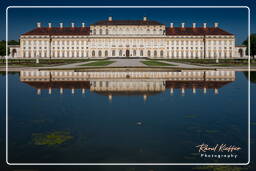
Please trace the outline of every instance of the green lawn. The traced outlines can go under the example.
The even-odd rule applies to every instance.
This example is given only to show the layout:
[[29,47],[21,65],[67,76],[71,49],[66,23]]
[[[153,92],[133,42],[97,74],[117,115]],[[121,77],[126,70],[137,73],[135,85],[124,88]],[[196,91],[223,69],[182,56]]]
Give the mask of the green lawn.
[[[54,66],[68,64],[81,62],[94,61],[99,60],[103,60],[101,59],[40,59],[38,64],[36,63],[36,59],[9,59],[8,62],[8,66],[11,67],[17,66],[18,67],[22,66],[27,67],[35,67],[50,66]],[[6,61],[5,59],[1,59],[0,62],[0,66],[4,66],[6,65]]]
[[[95,60],[96,59],[41,59],[39,60],[39,64],[36,64],[36,59],[9,59],[8,62],[9,65],[16,65],[27,66],[25,65],[39,66],[45,64],[45,65],[68,64],[72,63],[83,62]],[[0,65],[5,65],[6,61],[5,59],[1,59],[0,61]]]
[[166,63],[153,60],[148,60],[146,61],[142,61],[142,63],[148,66],[176,66],[178,65],[168,64]]
[[[216,63],[216,59],[164,59],[165,61],[176,62],[190,64],[200,65],[207,66],[244,66],[248,65],[248,59],[219,59],[219,63]],[[254,66],[256,65],[256,61],[255,59],[251,59],[251,65]]]
[[100,60],[98,61],[92,62],[85,64],[79,66],[106,66],[110,64],[114,63],[114,61],[104,60]]

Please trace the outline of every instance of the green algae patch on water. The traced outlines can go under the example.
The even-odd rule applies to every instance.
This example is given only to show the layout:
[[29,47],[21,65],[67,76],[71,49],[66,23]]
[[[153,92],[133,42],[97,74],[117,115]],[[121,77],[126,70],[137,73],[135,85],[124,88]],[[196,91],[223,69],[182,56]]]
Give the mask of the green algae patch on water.
[[73,138],[70,134],[69,132],[65,131],[55,131],[57,132],[45,133],[47,134],[41,133],[34,134],[32,135],[33,137],[33,141],[34,145],[46,145],[50,146],[54,145],[58,145],[62,144],[67,141]]

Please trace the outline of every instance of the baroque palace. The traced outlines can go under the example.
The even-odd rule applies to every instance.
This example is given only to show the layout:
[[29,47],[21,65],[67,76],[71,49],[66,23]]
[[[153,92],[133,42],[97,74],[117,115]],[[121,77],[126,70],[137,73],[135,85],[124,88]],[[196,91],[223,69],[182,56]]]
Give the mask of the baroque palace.
[[245,57],[245,47],[235,47],[235,36],[232,34],[218,27],[218,23],[214,23],[214,27],[207,27],[207,23],[203,23],[199,28],[194,22],[191,27],[187,27],[182,22],[180,27],[176,27],[171,22],[169,27],[156,21],[150,20],[146,17],[141,20],[113,20],[112,17],[108,17],[108,20],[103,20],[92,24],[88,27],[83,23],[77,28],[73,22],[70,27],[64,27],[62,22],[58,27],[52,27],[52,23],[48,23],[48,27],[42,27],[41,23],[37,23],[37,28],[20,35],[20,46],[11,46],[11,57],[30,58],[96,58],[119,57],[131,57],[165,58],[184,59],[210,58],[215,59],[242,57]]

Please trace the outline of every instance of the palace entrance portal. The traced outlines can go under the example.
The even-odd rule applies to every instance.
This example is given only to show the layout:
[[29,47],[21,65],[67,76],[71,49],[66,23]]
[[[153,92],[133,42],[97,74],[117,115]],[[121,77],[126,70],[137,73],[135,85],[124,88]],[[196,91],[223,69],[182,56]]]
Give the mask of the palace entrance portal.
[[130,55],[130,54],[129,50],[126,50],[126,57],[129,57]]

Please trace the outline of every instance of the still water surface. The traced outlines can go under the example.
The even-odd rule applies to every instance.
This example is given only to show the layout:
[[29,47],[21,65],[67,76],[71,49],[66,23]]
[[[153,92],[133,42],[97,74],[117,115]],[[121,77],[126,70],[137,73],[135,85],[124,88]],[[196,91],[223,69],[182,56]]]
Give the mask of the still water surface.
[[[218,83],[209,83],[184,80],[179,82],[160,79],[149,80],[145,79],[141,82],[147,82],[146,84],[139,83],[126,76],[121,82],[130,82],[137,89],[133,91],[121,88],[117,92],[117,86],[120,86],[120,80],[108,81],[108,87],[114,86],[114,89],[97,89],[97,85],[104,86],[106,80],[98,79],[90,80],[89,85],[85,84],[85,90],[81,89],[81,85],[76,80],[71,83],[53,83],[55,80],[47,81],[23,81],[19,74],[9,75],[9,163],[114,163],[170,163],[235,162],[247,162],[248,126],[248,81],[244,72],[235,72],[235,80]],[[212,146],[218,144],[236,145],[242,148],[239,152],[234,152],[239,156],[235,159],[202,158],[195,146],[204,143]],[[151,82],[160,82],[165,82],[162,88],[152,91],[148,87]],[[4,82],[5,76],[1,75],[0,81]],[[192,93],[194,84],[196,92]],[[142,90],[144,85],[148,88]],[[210,88],[205,90],[205,86]]]

